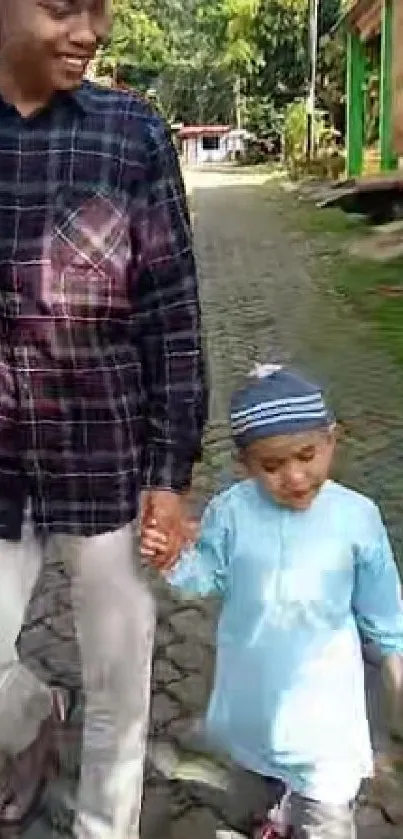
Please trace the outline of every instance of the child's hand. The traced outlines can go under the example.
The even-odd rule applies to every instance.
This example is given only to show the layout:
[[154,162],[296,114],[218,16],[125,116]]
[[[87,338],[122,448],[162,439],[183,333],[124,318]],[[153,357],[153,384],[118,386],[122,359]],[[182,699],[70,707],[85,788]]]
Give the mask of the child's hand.
[[[158,530],[156,526],[156,520],[152,519],[142,525],[140,540],[140,550],[141,556],[148,560],[152,565],[160,570],[168,570],[174,566],[179,557],[175,557],[173,561],[168,555],[167,548],[168,544],[168,540],[165,534]],[[181,549],[187,547],[197,539],[198,535],[198,523],[194,521],[186,521],[183,527],[182,536],[182,544]]]
[[165,534],[159,531],[156,526],[156,520],[152,519],[148,523],[144,524],[141,530],[140,549],[141,556],[151,560],[159,559],[155,564],[160,565],[166,558],[168,540]]

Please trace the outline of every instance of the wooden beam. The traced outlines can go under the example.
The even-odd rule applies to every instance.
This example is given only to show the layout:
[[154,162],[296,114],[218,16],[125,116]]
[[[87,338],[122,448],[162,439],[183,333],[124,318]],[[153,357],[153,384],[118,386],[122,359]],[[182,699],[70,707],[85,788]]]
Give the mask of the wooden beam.
[[347,14],[345,19],[348,25],[359,33],[363,41],[369,40],[376,36],[381,31],[382,9],[382,0],[359,0],[351,8]]
[[368,41],[370,40],[380,33],[382,23],[382,0],[377,0],[360,18],[357,23],[358,30],[363,41]]

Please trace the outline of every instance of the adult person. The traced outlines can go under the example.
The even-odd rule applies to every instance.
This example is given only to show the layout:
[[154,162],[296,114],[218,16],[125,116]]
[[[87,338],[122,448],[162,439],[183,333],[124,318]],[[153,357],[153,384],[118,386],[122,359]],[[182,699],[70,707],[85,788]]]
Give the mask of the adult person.
[[[197,285],[188,214],[176,156],[163,123],[140,98],[83,81],[86,69],[108,28],[107,0],[1,0],[0,21],[0,622],[7,604],[20,595],[13,562],[24,546],[20,540],[23,511],[29,498],[40,559],[64,563],[71,577],[75,624],[81,650],[86,706],[81,784],[75,826],[78,839],[136,839],[138,833],[154,622],[153,601],[139,570],[133,571],[133,526],[141,500],[143,519],[154,518],[168,537],[173,557],[183,542],[183,492],[190,484],[193,463],[199,452],[206,405]],[[0,748],[18,751],[18,767],[27,748],[38,768],[45,756],[22,723],[23,714],[44,734],[53,702],[50,691],[16,660],[7,622],[2,625],[0,652]],[[7,822],[20,812],[12,765],[7,800],[3,799]],[[33,800],[33,788],[24,791],[26,804]]]

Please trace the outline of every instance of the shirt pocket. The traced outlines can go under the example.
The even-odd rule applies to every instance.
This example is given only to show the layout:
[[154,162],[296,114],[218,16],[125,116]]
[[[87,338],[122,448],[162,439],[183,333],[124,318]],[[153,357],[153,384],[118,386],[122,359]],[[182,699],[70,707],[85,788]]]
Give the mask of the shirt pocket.
[[99,192],[94,192],[85,196],[76,196],[64,191],[57,199],[49,239],[49,270],[45,279],[43,291],[43,301],[55,316],[81,320],[123,319],[130,313],[129,275],[131,252],[129,216],[127,204],[121,196]]

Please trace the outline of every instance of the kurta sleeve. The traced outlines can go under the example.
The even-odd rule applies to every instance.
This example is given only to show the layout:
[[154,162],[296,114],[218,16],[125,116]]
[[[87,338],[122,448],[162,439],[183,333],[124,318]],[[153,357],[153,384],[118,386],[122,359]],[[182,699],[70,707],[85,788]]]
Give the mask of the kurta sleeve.
[[356,548],[355,580],[352,603],[358,626],[365,639],[377,645],[383,655],[390,655],[394,653],[403,654],[403,611],[401,582],[386,530],[378,510],[375,506],[371,515],[365,544]]
[[208,506],[202,519],[199,539],[195,546],[183,551],[177,564],[166,576],[170,584],[180,589],[186,594],[193,596],[217,595],[224,597],[227,589],[229,572],[229,530],[228,517],[220,498],[213,500]]

